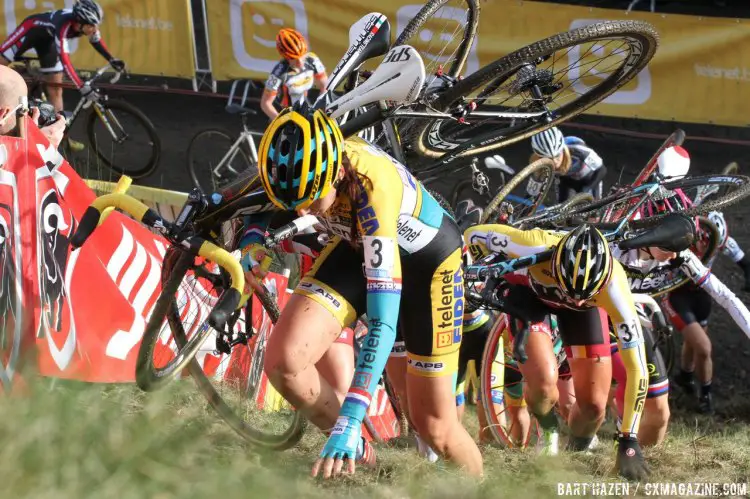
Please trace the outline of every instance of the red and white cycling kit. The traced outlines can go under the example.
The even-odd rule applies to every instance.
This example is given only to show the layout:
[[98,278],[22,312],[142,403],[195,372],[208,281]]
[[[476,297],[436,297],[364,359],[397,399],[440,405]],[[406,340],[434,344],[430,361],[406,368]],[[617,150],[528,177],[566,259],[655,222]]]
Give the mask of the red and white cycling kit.
[[[613,256],[623,265],[631,283],[631,290],[635,292],[645,292],[647,291],[633,288],[640,281],[632,278],[634,274],[648,275],[661,282],[660,275],[667,275],[681,271],[693,281],[693,285],[706,293],[729,313],[732,318],[750,339],[750,312],[738,297],[711,272],[710,268],[703,264],[699,258],[689,249],[680,252],[676,258],[668,262],[660,262],[650,257],[645,251],[635,250],[623,251],[613,244],[612,249]],[[674,308],[669,300],[665,300],[664,305],[667,313],[678,328],[683,321],[681,315]],[[686,284],[683,288],[689,289],[690,284]],[[673,294],[682,292],[679,290]]]
[[[75,29],[76,21],[72,9],[62,9],[32,15],[26,18],[8,37],[0,47],[0,52],[7,60],[12,61],[16,60],[30,49],[35,49],[37,53],[43,73],[55,73],[65,71],[78,89],[83,86],[83,82],[76,72],[70,60],[68,39],[81,37],[84,33]],[[114,60],[102,39],[98,28],[89,39],[94,49],[108,61]]]

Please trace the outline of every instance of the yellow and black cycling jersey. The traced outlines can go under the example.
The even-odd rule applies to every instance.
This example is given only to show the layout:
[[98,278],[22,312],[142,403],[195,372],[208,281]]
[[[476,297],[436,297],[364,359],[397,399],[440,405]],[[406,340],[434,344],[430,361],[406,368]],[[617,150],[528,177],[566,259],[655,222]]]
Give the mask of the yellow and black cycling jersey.
[[[578,306],[572,304],[561,292],[552,274],[551,262],[547,261],[532,266],[521,272],[526,278],[524,282],[541,301],[554,308],[583,309],[599,308],[608,315],[617,334],[619,347],[627,373],[626,408],[623,418],[622,432],[636,434],[646,396],[648,379],[643,336],[639,319],[624,270],[618,262],[614,260],[611,280],[593,298]],[[523,231],[504,225],[493,224],[470,227],[463,235],[475,262],[492,253],[502,254],[508,258],[516,258],[537,254],[556,246],[565,233],[537,229]]]
[[[319,256],[313,268],[302,280],[295,291],[324,305],[344,326],[365,312],[370,320],[370,334],[379,336],[372,341],[372,362],[358,364],[354,379],[371,379],[374,383],[381,373],[371,366],[376,360],[384,364],[395,339],[396,325],[399,324],[404,332],[408,371],[428,378],[456,374],[464,313],[463,273],[461,264],[461,230],[427,190],[398,161],[361,139],[346,139],[344,150],[351,167],[360,175],[362,193],[359,199],[351,200],[344,194],[337,195],[335,202],[325,214],[316,216],[325,232],[334,235]],[[388,330],[394,339],[386,343],[382,331]],[[355,244],[351,244],[352,224],[356,223]]]

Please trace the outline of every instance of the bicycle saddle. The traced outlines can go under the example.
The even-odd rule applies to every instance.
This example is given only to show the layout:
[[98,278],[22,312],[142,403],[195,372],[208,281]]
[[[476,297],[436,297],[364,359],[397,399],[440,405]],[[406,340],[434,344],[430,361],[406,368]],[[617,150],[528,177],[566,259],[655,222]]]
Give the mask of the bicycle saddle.
[[494,156],[489,156],[484,159],[485,166],[489,169],[497,169],[502,171],[510,175],[515,175],[515,170],[507,165],[503,157],[499,155],[492,155]]
[[257,111],[240,105],[232,103],[227,105],[225,109],[230,114],[252,115],[256,115]]
[[635,249],[656,246],[670,251],[679,252],[689,248],[695,241],[696,236],[694,223],[690,218],[681,213],[671,213],[662,218],[660,223],[657,227],[635,237],[619,242],[618,246],[623,250]]

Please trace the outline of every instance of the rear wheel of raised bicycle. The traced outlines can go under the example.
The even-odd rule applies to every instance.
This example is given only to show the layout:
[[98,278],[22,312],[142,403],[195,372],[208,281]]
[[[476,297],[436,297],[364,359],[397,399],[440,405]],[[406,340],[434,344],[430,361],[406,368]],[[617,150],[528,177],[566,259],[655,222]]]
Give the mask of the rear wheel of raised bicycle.
[[236,179],[241,172],[245,172],[254,168],[253,162],[241,146],[231,149],[237,140],[226,131],[221,129],[208,129],[199,132],[191,139],[187,151],[187,167],[193,184],[205,193],[216,192]]
[[93,104],[87,123],[87,134],[91,147],[102,162],[115,172],[137,179],[147,176],[155,171],[159,163],[161,152],[161,142],[154,126],[146,115],[134,106],[124,101],[107,99]]
[[[520,49],[480,69],[442,93],[436,94],[429,107],[460,117],[465,120],[437,119],[420,123],[421,127],[412,137],[414,150],[425,157],[438,158],[461,146],[467,147],[458,157],[477,155],[519,141],[547,128],[558,125],[600,102],[635,77],[653,56],[658,45],[658,34],[650,24],[638,21],[604,21],[558,34]],[[512,112],[517,114],[511,118],[498,118],[490,113]]]
[[[445,86],[465,72],[471,72],[477,69],[478,61],[472,48],[478,29],[480,10],[479,0],[431,0],[421,7],[418,3],[404,6],[399,12],[396,28],[400,30],[394,46],[407,44],[415,47],[423,58],[426,76],[423,88],[435,89]],[[398,138],[402,149],[410,145],[409,138],[423,120],[411,118],[393,118],[383,123],[383,129],[379,136],[378,145],[385,137],[385,128],[392,127],[391,142],[394,136]]]
[[504,343],[507,333],[507,317],[503,314],[496,321],[485,343],[480,374],[480,392],[489,432],[500,447],[512,449],[525,448],[536,445],[541,436],[541,428],[536,420],[522,403],[523,399],[523,382],[522,375],[516,363],[508,360],[510,356],[505,353]]
[[[482,215],[480,223],[485,223],[496,219],[501,206],[509,211],[511,221],[528,216],[535,212],[547,195],[554,181],[554,162],[547,158],[542,158],[529,165],[512,177],[487,205]],[[536,194],[532,195],[526,193],[526,183],[531,179]]]

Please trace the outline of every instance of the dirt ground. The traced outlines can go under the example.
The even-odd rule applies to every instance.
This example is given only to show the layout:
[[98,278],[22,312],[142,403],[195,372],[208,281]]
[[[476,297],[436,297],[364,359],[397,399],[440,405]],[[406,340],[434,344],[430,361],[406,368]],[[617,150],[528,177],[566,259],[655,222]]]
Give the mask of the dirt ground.
[[[136,93],[121,96],[113,91],[112,96],[122,97],[144,111],[156,125],[162,142],[162,159],[159,170],[140,183],[172,190],[188,190],[191,186],[186,170],[186,148],[191,137],[203,128],[216,127],[237,132],[240,128],[239,118],[225,113],[223,99],[179,95]],[[710,330],[714,346],[715,397],[719,416],[730,418],[737,417],[750,420],[750,386],[747,369],[750,362],[750,341],[732,321],[725,312],[715,305],[710,325]],[[750,128],[734,129],[685,124],[681,126],[687,134],[686,146],[692,157],[692,174],[718,173],[730,160],[740,163],[740,171],[750,173],[750,146],[698,141],[699,137],[750,142]],[[580,136],[603,157],[609,172],[608,183],[633,179],[661,142],[657,139],[632,138],[619,135],[588,131],[562,126],[563,132]],[[676,128],[677,124],[627,119],[608,119],[594,116],[578,117],[575,123],[601,125],[616,129],[661,134],[664,138]],[[750,250],[750,231],[747,226],[750,215],[750,201],[732,207],[725,213],[732,234],[744,249]],[[743,279],[736,264],[721,256],[715,266],[716,274],[747,303],[750,295],[742,291]],[[517,170],[525,166],[530,149],[528,140],[498,151]],[[455,183],[466,177],[462,174],[458,176],[447,176],[435,186],[439,191],[448,192]],[[262,130],[265,119],[254,119],[253,125],[257,131]],[[77,125],[75,133],[82,134]]]

